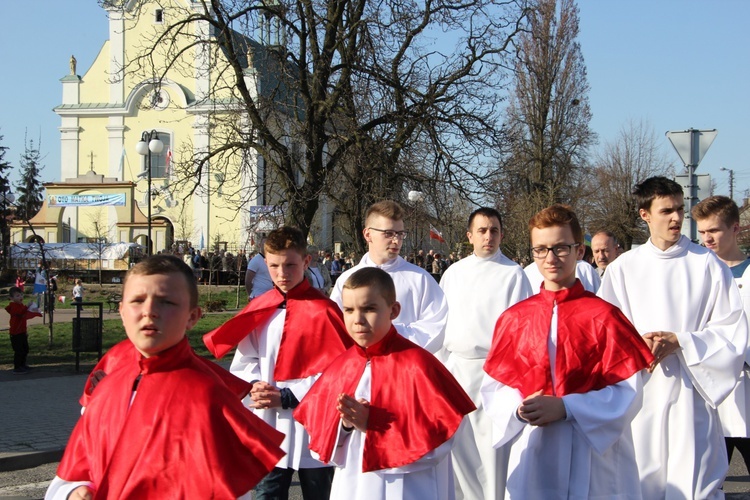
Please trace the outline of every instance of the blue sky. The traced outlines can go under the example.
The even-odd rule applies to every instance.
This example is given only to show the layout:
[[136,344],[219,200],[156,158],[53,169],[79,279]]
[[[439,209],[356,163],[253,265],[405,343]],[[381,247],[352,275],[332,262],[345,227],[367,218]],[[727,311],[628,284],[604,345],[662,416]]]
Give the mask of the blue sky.
[[[719,134],[698,169],[698,173],[707,173],[717,180],[717,194],[729,194],[729,174],[719,168],[733,169],[735,176],[735,198],[740,204],[745,190],[750,189],[750,165],[743,155],[750,131],[746,121],[750,114],[750,97],[747,90],[750,79],[750,31],[745,28],[750,15],[750,0],[578,0],[581,21],[579,38],[587,67],[593,116],[592,127],[599,135],[600,145],[616,139],[621,128],[630,120],[643,120],[652,127],[669,158],[680,164],[679,159],[664,135],[667,130],[718,129]],[[61,78],[68,73],[70,54],[77,56],[79,74],[83,75],[93,61],[108,35],[107,13],[93,0],[66,2],[58,0],[4,0],[0,26],[0,133],[4,137],[2,144],[10,149],[5,156],[16,166],[24,149],[24,134],[36,142],[40,137],[45,168],[42,175],[45,181],[60,181],[59,118],[51,110],[61,102]]]

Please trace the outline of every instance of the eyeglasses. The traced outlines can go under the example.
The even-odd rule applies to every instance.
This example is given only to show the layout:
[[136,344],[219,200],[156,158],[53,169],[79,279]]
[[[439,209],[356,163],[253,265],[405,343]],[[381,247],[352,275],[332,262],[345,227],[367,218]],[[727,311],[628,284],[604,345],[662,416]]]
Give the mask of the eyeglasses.
[[398,239],[405,240],[407,237],[407,232],[402,230],[403,231],[387,230],[370,227],[368,229],[382,233],[386,239],[392,240],[393,239]]
[[550,249],[556,257],[565,257],[570,255],[574,247],[580,246],[579,242],[573,244],[561,245],[557,245],[553,247],[535,247],[530,250],[534,258],[543,259],[547,257]]

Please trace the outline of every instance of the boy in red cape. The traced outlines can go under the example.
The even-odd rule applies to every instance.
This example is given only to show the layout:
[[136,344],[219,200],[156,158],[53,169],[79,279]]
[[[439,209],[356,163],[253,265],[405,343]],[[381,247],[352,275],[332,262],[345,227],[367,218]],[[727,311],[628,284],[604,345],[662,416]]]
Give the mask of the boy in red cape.
[[[244,408],[236,392],[242,381],[210,368],[191,349],[185,334],[202,316],[193,271],[175,256],[157,255],[138,263],[126,274],[120,311],[130,346],[119,343],[114,361],[107,366],[107,374],[98,383],[96,390],[87,396],[86,409],[73,431],[55,478],[48,489],[46,499],[123,498],[217,498],[231,499],[244,497],[268,473],[283,454],[279,446],[284,437]],[[251,390],[248,383],[244,392]]]
[[484,367],[486,373],[481,390],[483,404],[493,423],[493,438],[495,446],[511,443],[505,498],[610,498],[637,499],[641,496],[630,426],[630,422],[640,407],[642,394],[640,372],[654,360],[648,347],[634,328],[617,308],[586,291],[576,276],[576,261],[583,256],[583,234],[574,212],[565,205],[554,205],[536,214],[529,223],[533,256],[545,280],[540,293],[513,306],[501,315],[496,325],[492,345]]
[[387,272],[375,267],[365,267],[352,274],[343,286],[342,295],[344,319],[348,332],[357,344],[336,359],[324,372],[295,411],[294,417],[304,425],[310,435],[310,448],[323,462],[337,465],[330,498],[350,500],[381,498],[425,498],[441,500],[455,498],[450,453],[453,438],[465,415],[476,409],[471,400],[452,376],[432,354],[398,334],[391,322],[400,312],[393,281]]
[[291,227],[282,227],[269,233],[264,244],[266,263],[275,288],[250,301],[246,308],[220,327],[204,336],[204,343],[218,358],[237,345],[230,371],[239,377],[253,383],[249,404],[255,414],[286,436],[282,444],[286,455],[257,487],[254,493],[256,500],[286,498],[294,471],[298,471],[304,500],[328,500],[333,470],[311,456],[306,431],[292,418],[292,412],[324,369],[353,343],[346,332],[338,306],[305,279],[305,271],[311,259],[303,232]]

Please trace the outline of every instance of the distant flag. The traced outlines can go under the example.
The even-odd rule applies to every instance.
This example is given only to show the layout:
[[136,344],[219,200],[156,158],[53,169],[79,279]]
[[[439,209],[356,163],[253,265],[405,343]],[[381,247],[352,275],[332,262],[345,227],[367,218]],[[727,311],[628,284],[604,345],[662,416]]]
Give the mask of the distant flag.
[[167,153],[166,154],[165,167],[165,172],[168,176],[170,171],[172,160],[172,154],[171,147],[168,147]]
[[441,232],[439,232],[431,223],[430,226],[430,238],[433,239],[437,240],[443,243],[445,243],[445,241],[443,237]]

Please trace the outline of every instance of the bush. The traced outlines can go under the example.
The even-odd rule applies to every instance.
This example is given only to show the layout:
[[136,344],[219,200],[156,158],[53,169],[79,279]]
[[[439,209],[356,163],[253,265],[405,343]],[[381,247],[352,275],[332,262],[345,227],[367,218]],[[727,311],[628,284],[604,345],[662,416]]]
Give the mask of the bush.
[[227,301],[224,299],[214,299],[205,301],[204,308],[205,312],[221,312],[226,310]]

